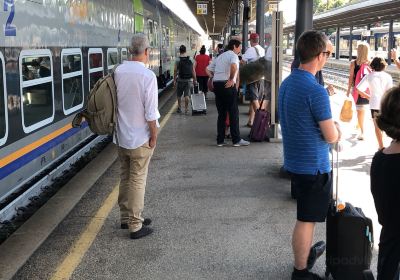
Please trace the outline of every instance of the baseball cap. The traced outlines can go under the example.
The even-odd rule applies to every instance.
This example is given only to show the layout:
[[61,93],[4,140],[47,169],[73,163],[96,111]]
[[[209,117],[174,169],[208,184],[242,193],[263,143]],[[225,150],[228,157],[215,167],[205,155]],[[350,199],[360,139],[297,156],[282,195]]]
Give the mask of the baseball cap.
[[250,39],[253,40],[254,39],[258,39],[259,37],[260,36],[256,33],[251,33],[250,35]]

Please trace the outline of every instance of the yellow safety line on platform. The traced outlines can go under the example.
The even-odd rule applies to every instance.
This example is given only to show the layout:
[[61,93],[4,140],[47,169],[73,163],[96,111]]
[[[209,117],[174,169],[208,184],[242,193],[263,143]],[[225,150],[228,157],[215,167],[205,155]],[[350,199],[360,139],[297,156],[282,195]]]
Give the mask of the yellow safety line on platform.
[[[109,214],[116,203],[118,198],[118,194],[119,184],[117,184],[99,209],[77,241],[73,244],[64,260],[60,264],[55,271],[55,272],[50,280],[61,280],[69,279],[77,267],[95,239],[102,227]],[[161,122],[160,127],[158,133],[160,133],[163,128],[168,121],[172,114],[177,108],[177,104],[176,102]]]

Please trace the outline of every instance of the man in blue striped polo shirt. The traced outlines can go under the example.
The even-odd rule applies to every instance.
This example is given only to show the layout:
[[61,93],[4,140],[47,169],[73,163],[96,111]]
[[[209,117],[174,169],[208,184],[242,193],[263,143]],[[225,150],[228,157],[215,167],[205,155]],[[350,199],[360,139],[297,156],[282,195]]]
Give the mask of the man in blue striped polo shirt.
[[315,259],[310,261],[309,257],[316,222],[324,222],[326,218],[332,189],[332,182],[329,158],[329,143],[336,143],[340,138],[340,131],[337,125],[333,122],[328,95],[323,86],[319,85],[315,78],[316,72],[322,69],[330,53],[326,49],[326,42],[322,33],[315,31],[306,31],[299,38],[296,46],[301,63],[298,69],[294,69],[288,78],[284,80],[280,88],[278,100],[280,122],[282,130],[284,154],[284,168],[292,173],[292,183],[297,187],[297,219],[293,234],[292,243],[295,261],[292,276],[292,280],[324,279],[308,270],[313,266]]

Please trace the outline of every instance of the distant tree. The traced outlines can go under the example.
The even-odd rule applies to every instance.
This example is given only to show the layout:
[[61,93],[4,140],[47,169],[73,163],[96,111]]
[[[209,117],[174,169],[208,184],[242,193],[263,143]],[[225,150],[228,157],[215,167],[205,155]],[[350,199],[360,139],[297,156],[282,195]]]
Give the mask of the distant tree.
[[341,7],[347,4],[351,3],[360,2],[360,0],[314,0],[313,5],[313,9],[314,13],[320,13],[325,12],[332,9]]

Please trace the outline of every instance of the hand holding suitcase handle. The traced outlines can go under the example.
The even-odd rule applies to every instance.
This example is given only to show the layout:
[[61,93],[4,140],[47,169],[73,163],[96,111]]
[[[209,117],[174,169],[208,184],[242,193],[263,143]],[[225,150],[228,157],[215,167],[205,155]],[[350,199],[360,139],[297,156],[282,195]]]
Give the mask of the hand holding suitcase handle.
[[[331,150],[332,152],[332,173],[334,169],[334,151],[336,151],[336,165],[335,184],[335,197],[331,197],[335,200],[335,208],[336,212],[337,212],[344,209],[344,202],[343,204],[339,202],[338,194],[339,178],[338,173],[339,175],[339,159],[340,143],[339,142],[335,143]],[[339,204],[341,205],[340,210],[339,208]]]

